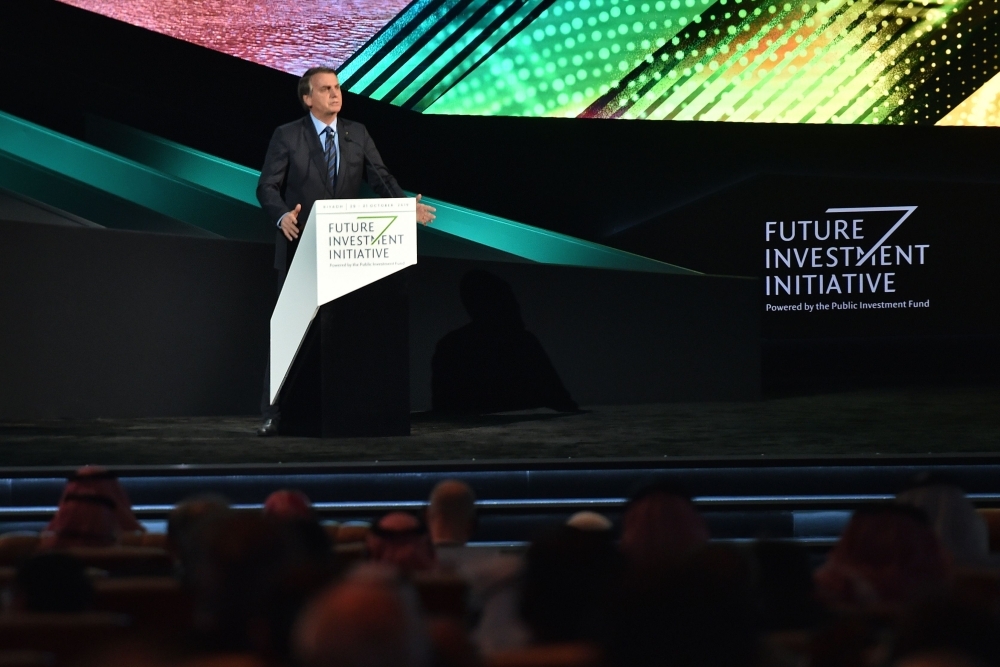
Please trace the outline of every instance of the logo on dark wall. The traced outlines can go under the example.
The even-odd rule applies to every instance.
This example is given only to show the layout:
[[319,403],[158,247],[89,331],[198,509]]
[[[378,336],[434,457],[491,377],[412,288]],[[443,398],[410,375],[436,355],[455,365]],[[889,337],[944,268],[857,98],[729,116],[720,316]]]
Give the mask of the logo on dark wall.
[[929,299],[920,300],[918,295],[907,294],[902,275],[928,265],[930,244],[900,241],[900,229],[916,210],[917,206],[828,208],[823,219],[801,220],[774,220],[765,222],[764,290],[768,300],[765,309],[770,311],[850,310],[930,307]]

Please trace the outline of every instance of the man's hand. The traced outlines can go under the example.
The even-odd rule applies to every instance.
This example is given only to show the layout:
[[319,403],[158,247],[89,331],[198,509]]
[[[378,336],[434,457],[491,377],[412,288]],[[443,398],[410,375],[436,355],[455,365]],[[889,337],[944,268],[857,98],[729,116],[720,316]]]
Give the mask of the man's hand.
[[419,194],[416,197],[416,219],[420,224],[427,225],[431,223],[435,218],[434,212],[437,210],[433,207],[419,202],[423,196]]
[[299,230],[297,224],[297,217],[301,210],[301,204],[297,204],[294,210],[287,213],[281,218],[280,225],[280,229],[288,241],[292,241],[299,237]]

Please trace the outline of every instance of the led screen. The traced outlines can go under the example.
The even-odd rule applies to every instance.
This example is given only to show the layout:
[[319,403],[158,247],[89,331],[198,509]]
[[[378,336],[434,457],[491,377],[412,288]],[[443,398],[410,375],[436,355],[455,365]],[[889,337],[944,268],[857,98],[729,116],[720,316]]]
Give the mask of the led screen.
[[294,74],[314,64],[335,65],[347,90],[425,113],[450,114],[843,124],[918,124],[1000,126],[1000,0],[893,1],[837,0],[826,2],[766,0],[414,0],[279,0],[234,3],[221,0],[63,0],[69,4]]

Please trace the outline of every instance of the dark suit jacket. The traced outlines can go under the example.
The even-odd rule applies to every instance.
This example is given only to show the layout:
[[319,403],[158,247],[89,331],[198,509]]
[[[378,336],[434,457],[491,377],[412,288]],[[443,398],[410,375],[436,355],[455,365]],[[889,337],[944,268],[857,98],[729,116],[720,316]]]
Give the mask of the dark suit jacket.
[[[281,216],[300,204],[302,208],[298,218],[300,231],[305,225],[312,207],[316,200],[339,198],[358,198],[363,176],[375,192],[384,197],[405,197],[403,191],[384,165],[374,143],[363,124],[347,120],[338,116],[337,133],[340,151],[340,164],[336,188],[333,192],[328,186],[325,153],[309,115],[301,119],[276,128],[269,145],[256,191],[257,197],[269,220],[276,225]],[[299,240],[289,242],[278,228],[276,235],[275,268],[287,272]]]

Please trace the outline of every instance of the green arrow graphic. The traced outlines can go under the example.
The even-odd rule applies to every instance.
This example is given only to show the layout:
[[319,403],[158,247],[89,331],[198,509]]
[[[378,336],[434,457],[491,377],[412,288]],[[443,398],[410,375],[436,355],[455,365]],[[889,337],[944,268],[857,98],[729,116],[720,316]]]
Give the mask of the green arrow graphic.
[[374,245],[395,221],[398,216],[390,216],[386,215],[384,216],[358,216],[357,220],[369,219],[373,220],[380,219],[389,219],[389,223],[386,226],[370,243],[370,245]]

